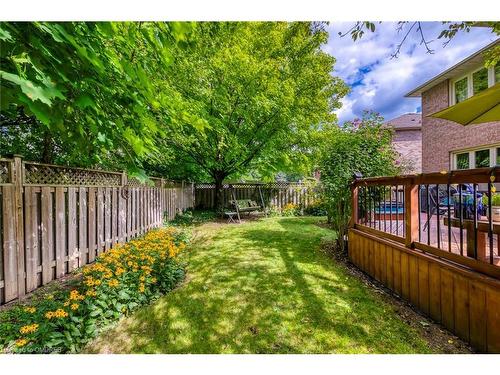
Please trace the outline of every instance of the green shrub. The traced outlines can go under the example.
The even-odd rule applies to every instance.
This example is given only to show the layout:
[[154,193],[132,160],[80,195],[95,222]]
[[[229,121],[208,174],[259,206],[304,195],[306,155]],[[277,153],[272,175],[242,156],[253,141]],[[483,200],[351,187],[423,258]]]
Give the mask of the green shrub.
[[63,352],[77,352],[91,339],[96,335],[100,328],[171,290],[184,278],[184,269],[175,259],[178,252],[183,249],[182,232],[174,228],[152,230],[143,237],[118,246],[100,255],[94,263],[83,268],[71,290],[60,290],[39,299],[33,299],[29,305],[19,304],[0,313],[0,348],[5,352],[32,353]]
[[320,199],[317,199],[313,201],[306,207],[303,210],[304,215],[311,216],[327,216],[327,210],[326,205],[324,201]]
[[[500,206],[500,193],[492,193],[492,206]],[[488,197],[485,193],[482,197],[482,201],[485,206],[489,205],[488,204]]]
[[175,217],[169,224],[176,226],[187,226],[201,224],[206,222],[213,221],[217,216],[215,211],[200,211],[186,210],[182,212],[177,213]]

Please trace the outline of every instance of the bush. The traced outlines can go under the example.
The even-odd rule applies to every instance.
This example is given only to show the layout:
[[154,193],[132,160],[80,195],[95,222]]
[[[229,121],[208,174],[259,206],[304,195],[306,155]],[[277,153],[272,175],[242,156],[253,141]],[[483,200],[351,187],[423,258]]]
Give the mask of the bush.
[[317,200],[312,201],[308,206],[303,209],[303,214],[309,216],[327,216],[327,210],[326,205],[324,201],[320,199],[315,199]]
[[[492,206],[500,206],[500,193],[492,193],[492,197],[491,195],[492,201]],[[489,200],[487,195],[485,193],[482,197],[482,203],[486,206],[488,206],[488,202]]]
[[291,203],[287,203],[284,207],[283,205],[281,212],[282,216],[288,216],[290,217],[295,216],[299,216],[300,214],[300,210],[298,205]]
[[213,221],[217,216],[215,211],[200,211],[186,210],[182,212],[177,213],[175,217],[169,224],[176,226],[187,226],[205,223],[206,222]]
[[355,173],[360,173],[365,177],[397,174],[400,170],[396,159],[397,155],[392,146],[392,130],[384,126],[383,118],[374,113],[366,112],[361,120],[357,119],[344,124],[342,128],[335,129],[329,137],[322,153],[320,164],[321,179],[323,191],[323,198],[327,211],[328,221],[338,235],[337,242],[340,252],[347,251],[345,240],[347,236],[348,225],[351,214],[351,185]]
[[56,352],[77,352],[98,332],[99,328],[172,290],[184,277],[184,269],[174,258],[185,246],[181,238],[183,233],[173,227],[151,231],[143,237],[118,246],[100,255],[94,263],[83,268],[74,288],[53,293],[46,298],[32,301],[29,305],[18,305],[0,314],[0,347],[5,352],[37,353]]

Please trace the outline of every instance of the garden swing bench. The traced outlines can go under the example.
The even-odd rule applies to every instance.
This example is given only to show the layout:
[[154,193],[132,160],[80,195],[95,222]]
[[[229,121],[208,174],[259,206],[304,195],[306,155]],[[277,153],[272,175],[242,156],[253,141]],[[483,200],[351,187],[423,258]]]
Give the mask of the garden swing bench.
[[228,218],[228,223],[236,223],[235,218],[237,217],[239,223],[241,223],[241,213],[248,213],[249,216],[251,212],[260,211],[264,211],[264,214],[267,216],[265,204],[260,184],[257,185],[261,205],[258,205],[255,200],[247,199],[236,199],[235,189],[233,184],[228,184],[231,191],[231,199],[229,203],[234,210],[225,211],[224,213]]

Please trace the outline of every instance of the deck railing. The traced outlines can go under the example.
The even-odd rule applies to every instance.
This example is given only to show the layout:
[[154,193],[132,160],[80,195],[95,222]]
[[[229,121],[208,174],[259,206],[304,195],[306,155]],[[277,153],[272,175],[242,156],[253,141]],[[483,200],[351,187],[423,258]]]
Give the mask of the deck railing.
[[427,174],[357,179],[352,184],[353,209],[351,227],[384,238],[402,243],[409,249],[430,254],[493,277],[500,279],[500,209],[494,206],[497,186],[496,177],[500,171],[500,167],[495,167]]

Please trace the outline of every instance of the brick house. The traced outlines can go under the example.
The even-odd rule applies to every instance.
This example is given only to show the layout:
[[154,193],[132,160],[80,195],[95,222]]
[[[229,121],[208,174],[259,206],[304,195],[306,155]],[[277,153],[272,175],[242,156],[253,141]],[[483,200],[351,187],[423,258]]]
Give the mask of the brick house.
[[407,113],[386,122],[386,126],[392,128],[394,132],[392,143],[395,150],[400,156],[399,161],[404,168],[404,173],[422,173],[422,117],[420,113]]
[[446,120],[428,117],[431,114],[444,109],[464,100],[479,92],[500,82],[500,63],[494,67],[484,68],[484,53],[500,43],[500,39],[497,40],[406,94],[405,97],[421,97],[422,109],[422,172],[426,173],[446,170],[463,169],[500,165],[500,120],[493,122],[465,126]]

